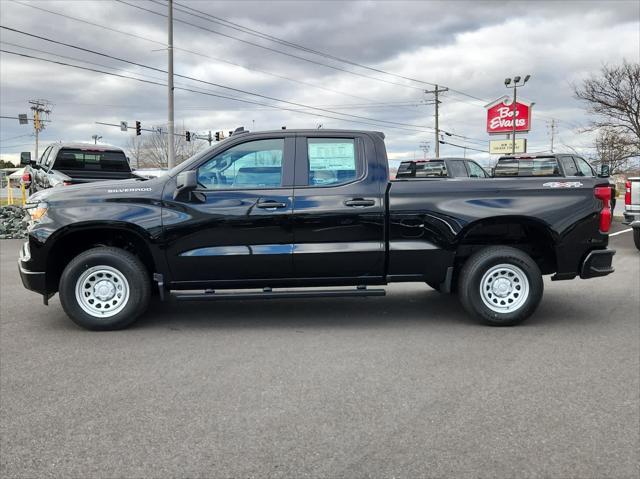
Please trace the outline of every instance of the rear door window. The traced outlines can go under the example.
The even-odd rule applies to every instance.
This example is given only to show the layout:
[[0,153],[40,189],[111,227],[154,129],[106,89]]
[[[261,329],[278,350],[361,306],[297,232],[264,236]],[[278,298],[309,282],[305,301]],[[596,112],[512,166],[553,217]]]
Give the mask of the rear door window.
[[578,176],[578,170],[575,164],[573,157],[569,156],[560,156],[560,162],[564,171],[564,176]]
[[308,138],[307,143],[308,165],[308,185],[313,186],[335,186],[351,182],[357,179],[360,175],[357,158],[356,145],[355,139],[351,138]]
[[453,160],[448,162],[448,166],[449,172],[452,177],[468,177],[468,172],[463,161]]

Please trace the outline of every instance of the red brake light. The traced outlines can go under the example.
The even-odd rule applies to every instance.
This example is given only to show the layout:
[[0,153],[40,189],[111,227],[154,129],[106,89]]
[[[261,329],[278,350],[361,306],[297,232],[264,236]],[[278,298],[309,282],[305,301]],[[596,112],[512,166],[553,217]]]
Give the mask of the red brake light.
[[611,186],[599,186],[594,189],[594,193],[595,197],[603,202],[603,207],[600,213],[600,233],[608,233],[611,223],[612,217],[612,213],[610,208],[611,192]]
[[72,182],[68,181],[63,181],[63,186],[69,186],[73,184]]
[[625,184],[625,205],[630,205],[631,203],[631,181],[627,180]]
[[31,182],[31,177],[30,173],[26,172],[24,172],[21,178],[22,182],[27,183]]

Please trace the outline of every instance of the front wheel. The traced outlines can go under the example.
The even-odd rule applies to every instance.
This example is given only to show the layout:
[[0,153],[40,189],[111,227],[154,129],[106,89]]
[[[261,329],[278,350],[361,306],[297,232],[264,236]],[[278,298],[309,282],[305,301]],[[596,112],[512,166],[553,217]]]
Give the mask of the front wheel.
[[499,246],[501,247],[488,247],[477,252],[468,259],[460,272],[459,287],[459,297],[466,311],[488,324],[496,326],[507,326],[514,325],[528,318],[536,309],[542,297],[544,285],[541,273],[536,263],[525,253],[513,247]]
[[149,276],[140,259],[131,253],[118,248],[108,247],[97,247],[80,254],[69,263],[62,274],[59,285],[60,298],[63,309],[76,324],[91,330],[113,330],[127,327],[147,308],[151,291]]
[[633,236],[635,245],[638,250],[640,250],[640,228],[634,228],[633,231]]

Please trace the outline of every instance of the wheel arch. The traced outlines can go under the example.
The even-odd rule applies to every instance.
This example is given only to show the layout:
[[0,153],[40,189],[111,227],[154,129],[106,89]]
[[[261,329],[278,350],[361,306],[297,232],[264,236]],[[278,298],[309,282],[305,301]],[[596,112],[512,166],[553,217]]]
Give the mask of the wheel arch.
[[558,240],[558,236],[548,224],[536,218],[521,216],[504,216],[479,220],[466,225],[456,238],[456,260],[458,264],[462,263],[474,252],[486,246],[497,245],[511,246],[521,250],[528,254],[537,264],[543,274],[551,274],[557,271],[557,262],[556,247]]
[[48,291],[57,291],[60,278],[65,267],[77,255],[92,248],[99,246],[109,246],[121,248],[132,253],[140,258],[150,276],[157,271],[157,261],[151,251],[149,235],[139,226],[123,222],[110,222],[106,224],[102,222],[83,222],[64,229],[47,240],[53,242],[47,254],[46,277]]

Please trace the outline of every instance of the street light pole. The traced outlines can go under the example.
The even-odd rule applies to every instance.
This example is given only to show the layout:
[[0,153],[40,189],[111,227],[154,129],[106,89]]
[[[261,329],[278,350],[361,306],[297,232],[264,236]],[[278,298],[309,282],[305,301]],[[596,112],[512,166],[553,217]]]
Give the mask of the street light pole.
[[173,0],[168,0],[168,133],[167,137],[168,149],[168,168],[172,169],[175,165],[174,136],[175,136],[174,125],[174,99],[173,46]]
[[514,92],[513,95],[512,118],[513,123],[512,134],[512,154],[515,154],[516,150],[516,127],[517,105],[517,87],[525,85],[532,75],[527,74],[521,84],[521,76],[516,76],[512,78],[506,78],[504,82],[507,88],[513,88]]
[[515,154],[516,142],[516,127],[517,105],[517,86],[518,85],[514,84],[513,105],[512,111],[513,113],[513,120],[512,143],[512,154]]

